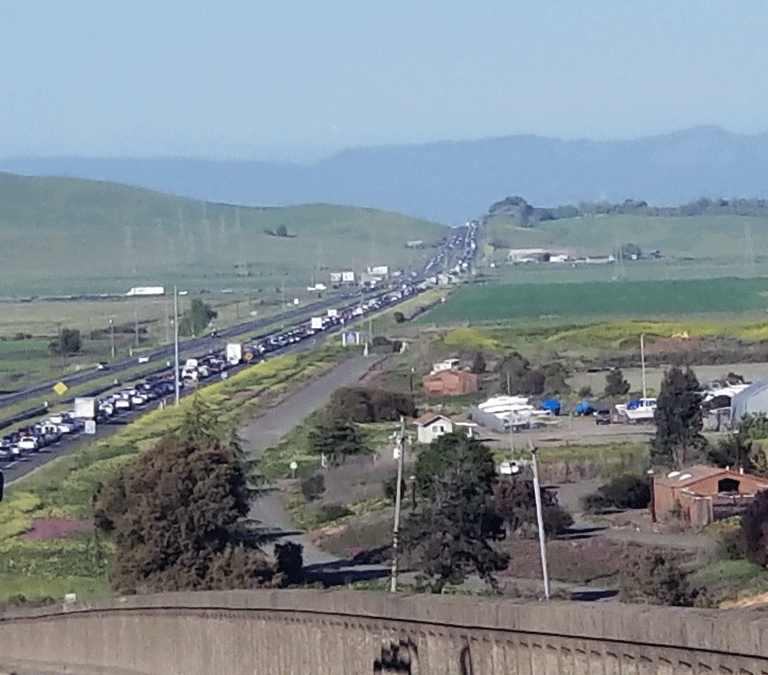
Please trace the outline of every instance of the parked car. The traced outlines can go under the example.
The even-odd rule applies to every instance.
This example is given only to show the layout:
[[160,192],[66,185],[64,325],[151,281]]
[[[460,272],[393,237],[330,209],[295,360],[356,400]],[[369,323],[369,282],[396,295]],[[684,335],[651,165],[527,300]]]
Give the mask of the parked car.
[[601,409],[597,410],[594,416],[596,425],[605,424],[610,424],[612,421],[611,412],[607,409]]

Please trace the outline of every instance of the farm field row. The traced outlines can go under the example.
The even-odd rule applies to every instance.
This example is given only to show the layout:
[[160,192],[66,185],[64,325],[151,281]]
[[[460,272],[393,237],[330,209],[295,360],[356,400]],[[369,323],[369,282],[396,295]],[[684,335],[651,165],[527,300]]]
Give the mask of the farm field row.
[[466,285],[459,288],[450,299],[425,315],[421,321],[428,323],[443,323],[497,321],[508,319],[544,317],[671,316],[716,313],[744,313],[768,310],[768,279],[741,279],[727,278],[715,280],[607,282],[548,284],[506,284]]

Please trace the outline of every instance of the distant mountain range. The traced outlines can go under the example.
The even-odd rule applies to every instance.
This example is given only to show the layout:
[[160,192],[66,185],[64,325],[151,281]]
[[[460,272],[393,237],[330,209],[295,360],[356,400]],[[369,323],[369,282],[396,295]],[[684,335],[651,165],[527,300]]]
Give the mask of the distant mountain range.
[[768,133],[751,136],[735,134],[710,126],[628,141],[566,141],[534,136],[515,136],[466,141],[349,149],[310,165],[178,158],[113,158],[37,157],[0,160],[0,171],[31,175],[72,176],[123,183],[201,200],[259,206],[279,206],[322,202],[373,207],[454,225],[485,213],[490,204],[508,195],[521,195],[535,205],[554,206],[582,201],[640,199],[656,205],[679,204],[700,197],[764,197],[768,195]]

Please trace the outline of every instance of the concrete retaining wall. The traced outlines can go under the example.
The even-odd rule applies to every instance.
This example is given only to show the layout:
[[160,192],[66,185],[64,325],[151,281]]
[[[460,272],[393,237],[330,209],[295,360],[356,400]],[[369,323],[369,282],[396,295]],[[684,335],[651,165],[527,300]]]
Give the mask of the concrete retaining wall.
[[614,604],[584,605],[576,603],[522,604],[499,600],[458,597],[404,596],[338,591],[241,591],[233,592],[186,593],[126,598],[10,612],[0,615],[0,667],[21,672],[64,672],[79,675],[103,674],[190,675],[352,675],[376,673],[409,673],[423,675],[583,675],[712,674],[768,675],[768,618],[755,612],[683,610]]

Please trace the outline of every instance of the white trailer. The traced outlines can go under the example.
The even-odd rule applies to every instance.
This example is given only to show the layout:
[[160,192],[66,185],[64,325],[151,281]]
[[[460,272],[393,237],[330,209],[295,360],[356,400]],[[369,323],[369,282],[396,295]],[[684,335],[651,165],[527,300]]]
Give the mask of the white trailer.
[[311,320],[310,326],[312,330],[322,330],[324,326],[323,325],[323,317],[312,317]]

